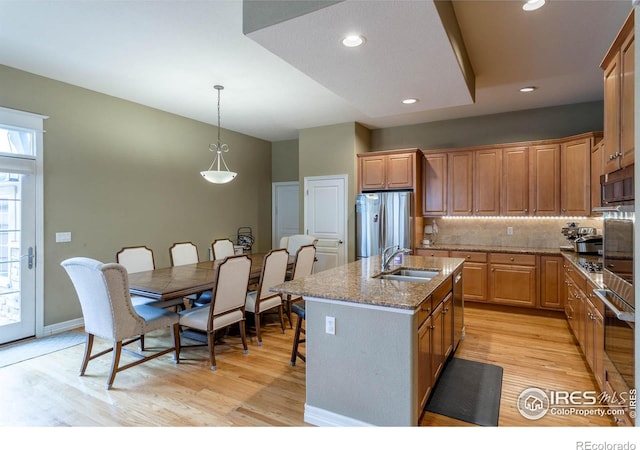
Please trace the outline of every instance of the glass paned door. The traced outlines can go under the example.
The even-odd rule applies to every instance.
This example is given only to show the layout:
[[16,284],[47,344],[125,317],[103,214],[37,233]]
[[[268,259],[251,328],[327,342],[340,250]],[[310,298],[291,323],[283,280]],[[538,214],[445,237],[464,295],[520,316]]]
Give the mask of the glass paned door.
[[0,344],[35,335],[35,284],[36,280],[35,269],[36,258],[35,251],[35,177],[35,160],[31,159],[0,156]]

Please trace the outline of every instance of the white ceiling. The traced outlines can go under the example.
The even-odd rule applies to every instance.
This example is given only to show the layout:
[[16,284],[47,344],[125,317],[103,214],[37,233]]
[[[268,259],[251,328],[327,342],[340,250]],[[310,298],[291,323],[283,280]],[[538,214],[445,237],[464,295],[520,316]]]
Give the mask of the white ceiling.
[[[602,72],[598,65],[632,7],[631,0],[548,0],[543,8],[530,14],[521,10],[522,1],[454,1],[454,9],[476,77],[475,103],[456,107],[465,94],[451,82],[456,74],[442,64],[451,55],[444,52],[442,39],[431,39],[424,31],[434,29],[431,0],[396,1],[350,0],[287,22],[286,27],[270,27],[257,33],[270,33],[271,42],[278,37],[277,30],[299,39],[294,46],[298,55],[305,52],[309,59],[285,57],[300,68],[296,68],[242,33],[242,1],[97,0],[85,1],[59,0],[0,0],[0,64],[6,65],[215,125],[217,93],[212,85],[224,84],[221,101],[222,127],[271,141],[295,139],[299,129],[355,121],[372,128],[377,128],[598,100],[602,100]],[[389,58],[377,56],[369,60],[350,63],[344,53],[331,55],[322,39],[338,41],[348,26],[366,35],[367,43],[361,50],[371,52],[380,42]],[[389,95],[412,95],[408,88],[423,89],[427,86],[442,94],[439,99],[423,100],[410,107],[403,107]],[[341,89],[326,76],[334,80],[350,80],[361,87],[357,92]],[[516,90],[526,84],[540,87],[533,94],[521,94]],[[406,45],[391,43],[390,36],[402,37]],[[369,68],[362,78],[354,78],[363,67]],[[335,53],[346,50],[336,45]],[[322,20],[333,17],[329,25]]]

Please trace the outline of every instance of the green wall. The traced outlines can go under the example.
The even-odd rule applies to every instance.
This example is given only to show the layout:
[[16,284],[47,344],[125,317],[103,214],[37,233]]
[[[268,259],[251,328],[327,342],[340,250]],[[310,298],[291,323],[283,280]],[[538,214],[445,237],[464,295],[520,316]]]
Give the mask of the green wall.
[[602,101],[591,102],[474,117],[371,130],[372,140],[371,149],[375,151],[402,148],[439,149],[526,141],[567,137],[587,132],[603,130],[603,117],[604,105]]
[[298,181],[299,152],[298,147],[298,139],[294,140],[272,142],[272,169],[271,174],[273,182],[277,182]]
[[348,261],[353,261],[355,257],[355,199],[357,191],[356,183],[357,179],[356,154],[367,151],[370,146],[370,131],[365,127],[359,124],[351,122],[341,124],[304,129],[299,132],[299,165],[300,199],[300,229],[304,227],[304,196],[302,191],[304,187],[304,178],[312,176],[337,175],[347,174],[348,178],[347,194],[348,228],[349,233],[347,237],[348,249]]
[[[44,152],[44,326],[81,318],[81,310],[70,280],[59,264],[64,259],[75,256],[86,256],[107,262],[114,261],[116,253],[122,246],[145,245],[153,249],[157,268],[170,266],[169,248],[173,242],[192,241],[199,247],[200,259],[208,259],[208,247],[215,238],[236,236],[238,227],[251,227],[256,238],[255,250],[270,249],[271,231],[271,143],[227,130],[222,130],[221,137],[231,149],[225,156],[226,164],[239,175],[228,185],[212,185],[202,179],[199,172],[208,168],[214,156],[207,148],[216,138],[216,127],[0,65],[0,106],[42,114],[51,117],[45,121]],[[71,243],[55,243],[55,232],[68,231],[73,234]]]

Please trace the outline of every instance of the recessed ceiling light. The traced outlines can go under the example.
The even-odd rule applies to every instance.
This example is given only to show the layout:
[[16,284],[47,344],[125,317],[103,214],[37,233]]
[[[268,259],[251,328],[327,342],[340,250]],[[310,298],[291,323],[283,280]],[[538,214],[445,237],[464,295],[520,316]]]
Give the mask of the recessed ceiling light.
[[403,99],[402,102],[404,104],[413,104],[419,101],[415,98],[405,98],[407,99]]
[[342,43],[344,46],[349,47],[356,47],[360,46],[364,44],[366,40],[363,36],[354,34],[350,35],[347,35],[347,36],[343,38]]
[[537,88],[534,86],[529,86],[525,87],[522,87],[520,90],[520,92],[526,93],[535,91]]
[[527,0],[525,4],[522,7],[523,10],[528,11],[532,11],[536,10],[540,8],[545,4],[545,0]]

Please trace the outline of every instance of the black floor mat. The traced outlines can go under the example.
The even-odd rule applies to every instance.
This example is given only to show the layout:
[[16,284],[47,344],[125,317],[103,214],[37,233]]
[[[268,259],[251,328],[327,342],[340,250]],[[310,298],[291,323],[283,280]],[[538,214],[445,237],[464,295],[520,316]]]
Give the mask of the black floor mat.
[[445,367],[424,410],[434,413],[443,415],[463,421],[483,426],[498,426],[498,421],[503,371],[502,367],[484,363],[457,358],[452,358]]

